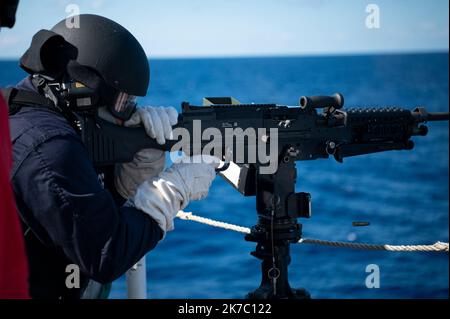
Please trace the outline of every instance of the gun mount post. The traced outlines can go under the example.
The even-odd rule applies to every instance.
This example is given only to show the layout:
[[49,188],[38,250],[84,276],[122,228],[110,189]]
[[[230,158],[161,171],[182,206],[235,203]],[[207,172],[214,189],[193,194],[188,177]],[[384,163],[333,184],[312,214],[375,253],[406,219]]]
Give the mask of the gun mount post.
[[290,243],[296,243],[301,237],[301,225],[297,221],[297,217],[310,217],[310,195],[306,193],[295,193],[296,171],[294,159],[288,156],[286,152],[281,158],[277,173],[269,175],[256,174],[255,180],[256,186],[256,202],[258,217],[258,223],[252,228],[251,233],[244,239],[257,243],[256,249],[251,254],[262,261],[261,267],[262,277],[260,286],[254,291],[248,294],[246,298],[255,299],[306,299],[311,297],[305,289],[292,289],[288,281],[288,266],[291,260],[290,253]]

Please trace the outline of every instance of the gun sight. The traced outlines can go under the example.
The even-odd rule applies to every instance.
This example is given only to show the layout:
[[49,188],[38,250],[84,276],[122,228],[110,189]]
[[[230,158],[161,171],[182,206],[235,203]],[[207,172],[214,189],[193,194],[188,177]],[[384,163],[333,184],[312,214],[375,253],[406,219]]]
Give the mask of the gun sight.
[[339,109],[343,107],[344,103],[344,99],[343,95],[339,93],[335,93],[334,95],[330,96],[302,96],[300,99],[300,107],[304,109],[307,108],[330,108]]

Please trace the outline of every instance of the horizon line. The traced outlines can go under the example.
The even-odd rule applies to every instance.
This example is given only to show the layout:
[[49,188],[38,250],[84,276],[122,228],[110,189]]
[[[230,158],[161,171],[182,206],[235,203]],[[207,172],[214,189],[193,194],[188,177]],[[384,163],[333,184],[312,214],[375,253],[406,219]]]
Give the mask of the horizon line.
[[[270,58],[303,58],[326,57],[346,57],[369,56],[409,55],[430,54],[449,54],[449,49],[437,49],[435,50],[409,50],[401,51],[403,50],[381,51],[366,51],[344,52],[319,52],[297,53],[290,53],[282,54],[278,53],[268,54],[249,54],[209,55],[159,55],[151,56],[147,55],[147,59],[158,60],[172,60],[205,59],[247,59]],[[0,61],[16,61],[20,59],[20,56],[16,57],[0,57]]]

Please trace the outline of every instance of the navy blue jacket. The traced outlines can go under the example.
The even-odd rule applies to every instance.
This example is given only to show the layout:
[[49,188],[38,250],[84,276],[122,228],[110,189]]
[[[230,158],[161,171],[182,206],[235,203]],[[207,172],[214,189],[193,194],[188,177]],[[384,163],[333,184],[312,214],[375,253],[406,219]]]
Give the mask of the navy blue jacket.
[[[102,283],[108,283],[122,275],[145,254],[154,247],[161,238],[162,232],[156,222],[146,214],[134,208],[119,206],[110,191],[103,188],[98,179],[97,173],[89,159],[87,152],[79,136],[62,115],[47,109],[32,107],[23,107],[18,113],[10,117],[10,125],[13,148],[13,162],[12,181],[18,207],[23,223],[30,267],[30,287],[32,297],[41,298],[64,298],[79,297],[82,289],[67,289],[65,283],[66,275],[65,269],[68,264],[78,264],[83,275],[83,285],[88,277]],[[29,82],[21,88],[29,86]]]

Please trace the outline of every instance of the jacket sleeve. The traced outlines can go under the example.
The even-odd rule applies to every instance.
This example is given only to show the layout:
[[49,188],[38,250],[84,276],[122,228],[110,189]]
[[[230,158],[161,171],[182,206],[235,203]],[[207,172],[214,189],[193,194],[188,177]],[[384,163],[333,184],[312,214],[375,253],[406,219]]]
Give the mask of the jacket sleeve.
[[86,274],[93,279],[102,283],[110,282],[123,274],[143,256],[156,245],[163,233],[156,222],[146,214],[132,207],[117,207],[112,195],[106,190],[102,188],[84,147],[80,141],[70,136],[58,136],[47,141],[35,149],[23,164],[16,178],[22,189],[20,195],[40,225],[46,232],[52,243]]

